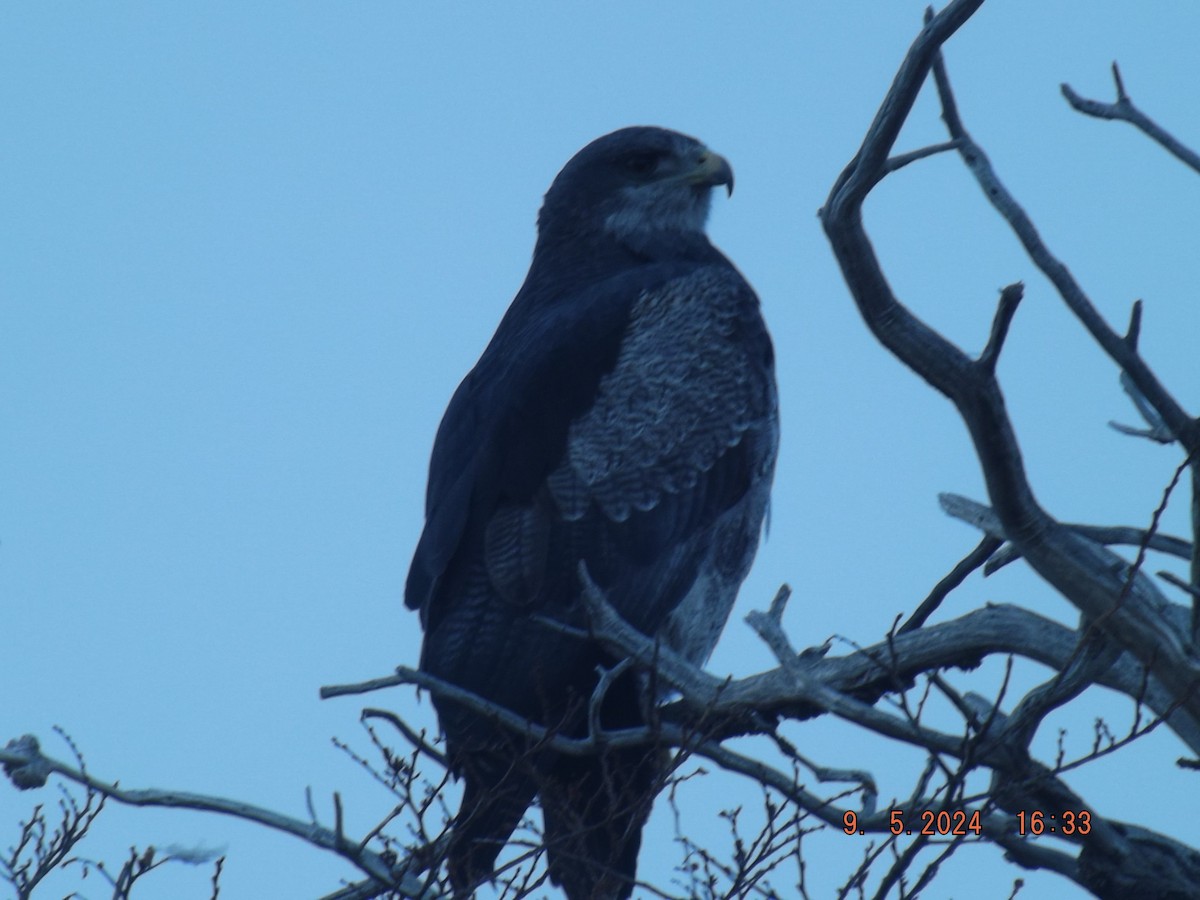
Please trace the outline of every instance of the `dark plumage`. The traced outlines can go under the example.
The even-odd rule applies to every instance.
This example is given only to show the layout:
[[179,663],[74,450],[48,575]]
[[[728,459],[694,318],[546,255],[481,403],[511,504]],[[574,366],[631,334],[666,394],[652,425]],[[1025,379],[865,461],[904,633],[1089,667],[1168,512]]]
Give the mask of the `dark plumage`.
[[[578,563],[582,560],[610,602],[631,624],[701,664],[711,653],[756,551],[779,442],[772,348],[753,290],[703,233],[713,186],[733,184],[729,163],[690,137],[653,127],[618,130],[591,143],[566,164],[545,196],[530,272],[479,361],[457,389],[438,431],[430,465],[425,525],[407,581],[406,605],[419,609],[425,632],[421,668],[569,736],[587,735],[587,703],[597,682],[596,668],[617,662],[591,641],[569,637],[537,620],[543,616],[580,626]],[[578,758],[531,750],[523,739],[446,700],[434,698],[453,766],[466,783],[450,856],[451,878],[462,893],[490,874],[498,852],[536,795],[541,796],[551,876],[572,900],[629,897],[641,835],[662,772],[658,755],[641,748]],[[631,673],[618,678],[606,695],[600,718],[608,729],[644,724],[646,680]]]

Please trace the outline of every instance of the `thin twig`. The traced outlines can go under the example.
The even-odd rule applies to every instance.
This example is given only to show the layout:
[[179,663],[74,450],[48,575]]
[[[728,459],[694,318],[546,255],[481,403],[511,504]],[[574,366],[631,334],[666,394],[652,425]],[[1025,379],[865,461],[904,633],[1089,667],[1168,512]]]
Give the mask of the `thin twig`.
[[977,547],[965,557],[942,579],[938,583],[910,617],[898,630],[898,634],[904,634],[921,627],[933,612],[940,606],[944,599],[970,575],[989,559],[1003,543],[1002,539],[986,534]]
[[1066,83],[1061,84],[1061,90],[1068,103],[1076,110],[1086,115],[1102,119],[1126,121],[1135,126],[1186,165],[1200,173],[1200,155],[1175,138],[1136,107],[1126,94],[1117,63],[1113,62],[1112,68],[1117,94],[1116,102],[1106,103],[1081,97]]
[[1003,288],[996,310],[989,339],[978,361],[980,366],[989,373],[994,373],[996,365],[1012,320],[1023,296],[1023,285],[1019,282]]
[[957,149],[957,142],[952,140],[928,146],[891,157],[885,163],[886,172],[890,174],[912,163],[931,156]]

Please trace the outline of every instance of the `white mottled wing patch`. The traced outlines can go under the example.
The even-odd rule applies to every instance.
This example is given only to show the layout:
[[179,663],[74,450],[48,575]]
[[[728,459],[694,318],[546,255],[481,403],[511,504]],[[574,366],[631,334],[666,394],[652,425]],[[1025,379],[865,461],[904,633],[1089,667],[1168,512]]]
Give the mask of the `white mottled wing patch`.
[[570,426],[566,459],[550,476],[547,483],[563,517],[570,522],[581,519],[593,499],[610,521],[625,521],[634,510],[652,510],[665,493],[677,494],[692,487],[766,412],[743,335],[748,311],[744,284],[735,273],[722,267],[707,267],[642,294],[635,303],[615,369],[601,379],[596,404]]

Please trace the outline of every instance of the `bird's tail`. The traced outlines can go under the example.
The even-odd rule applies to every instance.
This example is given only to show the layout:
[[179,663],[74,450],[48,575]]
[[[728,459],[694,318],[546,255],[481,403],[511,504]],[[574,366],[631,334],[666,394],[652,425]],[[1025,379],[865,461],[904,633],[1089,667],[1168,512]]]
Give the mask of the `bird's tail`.
[[649,817],[662,768],[658,753],[642,748],[606,751],[598,756],[561,757],[543,780],[540,791],[545,823],[545,839],[551,880],[563,888],[568,900],[627,900],[635,882],[642,829]]
[[448,871],[456,897],[471,897],[475,887],[492,875],[497,857],[532,801],[537,789],[537,781],[527,767],[522,765],[519,752],[497,752],[475,754],[464,768],[464,795],[459,811],[454,820],[451,842],[448,853]]

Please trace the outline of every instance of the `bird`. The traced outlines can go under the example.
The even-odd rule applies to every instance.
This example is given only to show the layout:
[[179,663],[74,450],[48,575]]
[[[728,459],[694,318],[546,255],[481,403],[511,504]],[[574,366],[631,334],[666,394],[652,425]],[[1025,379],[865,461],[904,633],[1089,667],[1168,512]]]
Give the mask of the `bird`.
[[[780,439],[773,347],[756,294],[734,265],[709,242],[705,229],[714,188],[734,189],[729,162],[693,137],[660,127],[634,126],[603,135],[576,153],[555,177],[538,212],[536,240],[527,276],[479,359],[452,396],[435,437],[429,468],[424,523],[405,585],[405,604],[421,614],[421,670],[563,737],[586,738],[598,722],[604,731],[644,727],[654,700],[650,676],[625,666],[588,634],[581,566],[612,607],[635,629],[701,666],[711,654],[755,555],[765,518]],[[626,900],[635,885],[641,834],[664,774],[664,752],[644,745],[573,755],[556,750],[436,691],[432,694],[452,771],[463,783],[463,800],[452,822],[447,868],[455,896],[467,896],[491,876],[498,855],[536,798],[541,806],[549,877],[572,900]],[[612,674],[596,700],[601,671]]]

